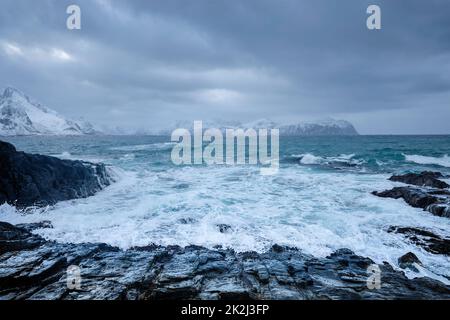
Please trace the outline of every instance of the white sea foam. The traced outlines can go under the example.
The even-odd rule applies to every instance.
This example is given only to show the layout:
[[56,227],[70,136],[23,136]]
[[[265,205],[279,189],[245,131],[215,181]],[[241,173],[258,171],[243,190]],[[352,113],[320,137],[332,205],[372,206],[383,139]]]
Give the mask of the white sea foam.
[[[392,225],[421,227],[429,229],[438,234],[446,234],[450,228],[450,221],[408,206],[401,200],[377,198],[369,193],[374,190],[382,190],[395,186],[394,182],[387,181],[388,175],[376,174],[357,174],[349,172],[313,172],[305,167],[295,166],[282,168],[276,176],[261,176],[257,167],[194,166],[190,167],[176,167],[163,171],[122,172],[119,181],[91,198],[62,202],[53,207],[34,215],[20,215],[8,206],[0,206],[0,220],[15,223],[36,222],[49,219],[54,225],[54,229],[42,229],[35,231],[48,239],[69,242],[103,242],[123,248],[146,245],[153,243],[164,245],[200,245],[212,248],[217,245],[233,248],[238,251],[255,250],[261,252],[267,250],[273,243],[297,247],[307,253],[323,257],[340,248],[348,248],[379,263],[386,261],[396,266],[398,257],[410,251],[416,254],[430,274],[450,276],[447,257],[431,254],[404,240],[401,235],[386,233],[387,228]],[[224,234],[219,231],[218,224],[228,224],[232,228]]]
[[61,158],[68,159],[72,158],[72,154],[71,156],[70,152],[65,151],[62,153],[54,156]]
[[18,213],[18,212],[15,207],[10,205],[6,203],[0,205],[0,213],[2,218],[7,216],[11,216],[14,218]]
[[339,157],[339,158],[349,160],[355,157],[355,154],[341,154]]
[[324,157],[317,156],[313,154],[309,153],[297,155],[292,155],[292,157],[301,159],[299,161],[301,164],[308,165],[335,164],[339,164],[340,163],[344,164],[361,165],[365,161],[357,159],[354,160],[355,154],[342,154],[338,156]]
[[155,150],[161,150],[168,149],[172,148],[175,144],[174,142],[164,142],[162,143],[145,144],[135,145],[131,145],[116,147],[111,147],[110,150],[117,151],[134,151]]
[[404,159],[409,162],[413,162],[418,164],[431,165],[437,165],[445,167],[450,167],[450,156],[446,155],[445,155],[441,157],[435,157],[419,155],[410,155],[404,154],[402,155],[406,158]]
[[69,152],[65,151],[59,154],[52,154],[52,156],[63,160],[78,160],[85,161],[93,163],[102,163],[106,161],[108,159],[92,156],[88,156],[74,155]]
[[136,159],[135,158],[135,154],[131,153],[128,153],[126,154],[121,157],[120,156],[120,160],[128,161]]
[[312,154],[306,153],[308,154],[305,154],[301,155],[300,163],[305,164],[309,164],[307,165],[314,164],[319,164],[323,162],[325,160],[321,157],[315,156]]

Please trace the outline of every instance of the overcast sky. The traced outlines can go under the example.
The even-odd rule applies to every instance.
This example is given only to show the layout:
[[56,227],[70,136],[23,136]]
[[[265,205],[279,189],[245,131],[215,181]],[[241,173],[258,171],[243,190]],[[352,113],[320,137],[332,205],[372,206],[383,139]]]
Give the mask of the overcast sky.
[[[247,121],[263,118],[291,122],[329,117],[350,120],[362,134],[391,133],[450,133],[450,0],[371,1],[361,0],[338,1],[334,0],[133,0],[129,1],[99,0],[73,1],[55,0],[2,0],[0,14],[0,87],[14,86],[46,105],[69,117],[83,117],[95,123],[140,128],[160,128],[178,120],[215,119]],[[66,29],[66,7],[77,3],[82,9],[82,30]],[[382,30],[370,31],[366,26],[368,4],[378,4],[382,11]]]

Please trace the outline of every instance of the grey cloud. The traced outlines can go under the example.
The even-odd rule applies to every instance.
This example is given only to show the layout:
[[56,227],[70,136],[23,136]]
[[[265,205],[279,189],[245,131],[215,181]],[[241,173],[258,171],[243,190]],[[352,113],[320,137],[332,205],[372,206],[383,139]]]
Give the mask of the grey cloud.
[[[447,123],[450,116],[450,41],[450,3],[444,0],[382,1],[355,0],[345,1],[281,0],[183,1],[179,0],[151,1],[90,0],[76,1],[47,0],[41,1],[22,0],[18,1],[5,0],[0,13],[0,87],[12,84],[68,116],[83,116],[98,123],[140,127],[165,125],[181,118],[216,118],[248,120],[265,117],[290,121],[330,116],[344,117],[353,122],[362,133],[450,133]],[[374,2],[382,7],[383,30],[370,32],[365,26],[366,7]],[[82,7],[82,31],[69,31],[65,29],[66,7],[75,2]],[[401,114],[407,114],[407,125],[398,120]],[[420,116],[423,112],[435,114],[429,119]],[[13,46],[7,50],[6,45],[18,46],[20,55]]]

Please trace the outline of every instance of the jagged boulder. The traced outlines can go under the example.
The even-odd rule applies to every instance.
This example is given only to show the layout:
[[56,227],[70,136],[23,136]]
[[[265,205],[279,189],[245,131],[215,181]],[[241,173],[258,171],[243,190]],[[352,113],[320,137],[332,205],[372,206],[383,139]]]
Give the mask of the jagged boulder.
[[425,209],[426,207],[439,201],[437,197],[424,190],[418,188],[406,187],[395,187],[394,189],[387,190],[380,192],[375,191],[373,194],[379,197],[388,198],[398,199],[402,198],[406,202],[413,207]]
[[418,258],[414,253],[410,252],[407,253],[399,258],[398,261],[399,267],[403,269],[409,269],[415,272],[418,272],[416,265],[422,265],[421,261]]
[[96,164],[80,161],[63,160],[53,157],[41,155],[34,155],[16,151],[14,146],[6,142],[0,141],[0,204],[7,203],[23,208],[33,206],[39,206],[52,205],[59,201],[88,197],[93,195],[105,187],[111,184],[112,178],[108,173],[106,167],[102,164]]

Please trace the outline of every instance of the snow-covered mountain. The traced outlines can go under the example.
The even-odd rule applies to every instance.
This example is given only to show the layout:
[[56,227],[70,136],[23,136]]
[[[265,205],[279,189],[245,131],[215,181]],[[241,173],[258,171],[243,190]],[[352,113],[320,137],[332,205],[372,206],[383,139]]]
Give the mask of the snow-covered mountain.
[[34,101],[20,91],[14,88],[8,87],[4,91],[0,98],[0,136],[29,135],[79,135],[92,134],[96,133],[94,127],[88,122],[84,120],[69,120],[60,115],[56,112]]
[[[0,136],[31,135],[83,135],[101,133],[88,122],[82,119],[78,120],[70,120],[65,118],[54,111],[29,98],[29,97],[17,89],[9,87],[0,96]],[[246,128],[260,129],[264,128],[271,129],[276,128],[280,130],[280,136],[328,135],[356,135],[358,134],[352,124],[347,121],[330,119],[314,122],[305,122],[286,125],[287,124],[280,124],[268,119],[260,119],[255,121],[244,123],[237,121],[203,121],[203,129],[213,128],[226,129]],[[173,126],[165,130],[148,130],[144,131],[113,129],[115,130],[104,130],[103,133],[108,134],[117,134],[126,135],[141,134],[164,135],[171,135],[172,131],[177,128],[184,128],[192,130],[193,126],[193,122],[189,121],[179,121]]]
[[[331,135],[358,135],[358,133],[354,127],[349,121],[329,119],[313,122],[303,122],[292,124],[280,124],[268,119],[260,119],[258,120],[245,123],[236,122],[202,121],[203,129],[216,128],[223,130],[229,128],[234,129],[241,128],[246,129],[250,128],[257,129],[273,129],[277,128],[280,132],[280,136],[298,136]],[[160,132],[160,135],[170,135],[173,130],[177,128],[184,128],[192,131],[193,127],[193,122],[187,121],[179,121],[169,130],[164,130]]]

